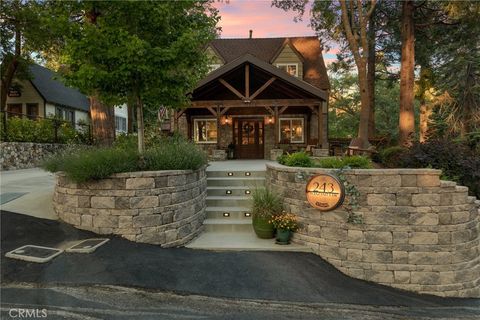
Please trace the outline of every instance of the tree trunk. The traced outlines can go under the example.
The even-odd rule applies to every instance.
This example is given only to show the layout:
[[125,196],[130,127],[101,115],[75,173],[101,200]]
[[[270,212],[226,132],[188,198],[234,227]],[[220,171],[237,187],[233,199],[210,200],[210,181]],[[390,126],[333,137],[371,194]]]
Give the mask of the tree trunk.
[[105,105],[99,100],[97,95],[89,96],[90,102],[90,109],[92,129],[92,133],[95,143],[104,146],[111,146],[115,138],[115,134],[114,107]]
[[369,24],[368,35],[369,47],[367,63],[367,78],[370,102],[369,107],[369,120],[368,135],[369,139],[373,139],[376,135],[375,112],[375,74],[376,68],[375,33],[375,21],[373,13],[370,19]]
[[412,0],[403,1],[402,8],[401,35],[402,40],[401,57],[400,84],[399,136],[399,146],[411,146],[413,142],[415,130],[414,105],[414,79],[415,53],[414,42],[415,42],[413,13],[414,13],[414,4]]
[[140,97],[140,96],[137,95],[136,100],[137,120],[137,125],[138,147],[138,151],[142,156],[144,152],[145,151],[144,134],[144,130],[143,109],[143,103]]
[[428,121],[431,113],[427,104],[424,98],[422,98],[420,102],[420,112],[419,133],[419,141],[422,143],[426,141],[427,140],[428,132]]
[[367,69],[365,63],[362,63],[357,66],[358,71],[361,102],[360,118],[357,141],[351,145],[362,148],[368,148],[370,145],[368,140],[370,109],[369,111],[370,104],[369,91],[367,77]]
[[127,102],[128,124],[128,128],[127,132],[131,135],[134,131],[134,124],[135,118],[134,114],[135,112],[134,103],[133,103],[129,100]]

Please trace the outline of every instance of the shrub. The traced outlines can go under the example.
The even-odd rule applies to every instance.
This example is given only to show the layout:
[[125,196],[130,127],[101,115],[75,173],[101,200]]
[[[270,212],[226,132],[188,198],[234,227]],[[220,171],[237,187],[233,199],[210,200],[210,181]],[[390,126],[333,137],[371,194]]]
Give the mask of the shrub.
[[279,164],[286,165],[286,161],[288,157],[288,155],[287,154],[283,154],[277,157],[277,161]]
[[386,167],[391,168],[397,168],[402,166],[401,162],[403,154],[406,152],[406,149],[402,147],[398,146],[393,146],[384,149],[380,151],[378,155],[379,161],[382,164]]
[[264,188],[258,188],[253,191],[252,196],[252,213],[254,217],[260,217],[264,218],[269,219],[274,216],[281,214],[283,207],[282,201],[281,197],[277,194],[268,189]]
[[480,153],[471,149],[466,145],[461,143],[457,143],[451,140],[443,139],[436,140],[430,140],[424,143],[416,143],[402,155],[401,162],[404,167],[417,168],[424,168],[429,167],[443,170],[443,176],[452,179],[457,182],[468,187],[471,194],[480,197]]
[[288,154],[283,158],[282,156],[278,158],[281,158],[279,163],[289,166],[298,167],[311,167],[315,164],[314,163],[310,157],[309,155],[302,151],[303,152],[297,152],[289,154]]
[[42,167],[46,170],[52,172],[64,171],[68,178],[76,182],[84,182],[90,180],[95,180],[106,178],[114,173],[129,172],[145,170],[195,170],[206,164],[207,160],[205,153],[199,149],[192,143],[185,140],[165,138],[162,140],[158,147],[148,149],[141,158],[135,146],[130,138],[125,138],[125,144],[121,142],[109,148],[75,150],[51,157],[43,162]]
[[372,168],[372,164],[370,159],[366,157],[362,156],[351,156],[349,157],[342,157],[344,158],[336,157],[328,157],[320,159],[317,163],[317,167],[326,168],[335,168],[337,169],[347,167],[359,169],[367,169]]

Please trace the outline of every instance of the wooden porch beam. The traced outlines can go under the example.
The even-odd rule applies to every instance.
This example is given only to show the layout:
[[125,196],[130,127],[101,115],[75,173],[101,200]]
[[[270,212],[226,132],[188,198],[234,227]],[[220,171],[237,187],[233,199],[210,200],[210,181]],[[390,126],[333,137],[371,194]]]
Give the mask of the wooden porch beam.
[[221,83],[232,92],[238,97],[243,100],[245,99],[245,96],[244,96],[236,89],[223,79],[221,77],[219,80],[220,84]]
[[185,113],[186,109],[183,109],[179,111],[175,111],[175,119],[177,119],[177,120]]
[[217,116],[217,112],[210,106],[205,107],[212,113],[212,115],[216,117]]
[[250,70],[248,62],[245,66],[245,96],[248,100],[250,97]]
[[316,115],[318,115],[318,110],[313,107],[314,106],[309,105],[308,108],[311,109],[312,113]]
[[249,97],[251,101],[252,100],[256,98],[254,97],[256,97],[262,92],[276,80],[276,77],[272,77],[265,83],[256,91]]
[[219,113],[222,115],[223,115],[232,107],[226,107]]
[[288,107],[289,106],[284,106],[279,110],[279,114],[283,114],[286,110]]
[[272,108],[269,106],[265,106],[265,107],[269,113],[273,116],[275,115],[274,109],[273,111]]
[[220,105],[231,107],[259,107],[279,105],[288,107],[291,106],[298,106],[317,105],[322,103],[322,101],[314,99],[260,99],[255,101],[246,102],[239,100],[211,100],[195,101],[191,102],[191,106],[188,108],[205,108],[213,106]]

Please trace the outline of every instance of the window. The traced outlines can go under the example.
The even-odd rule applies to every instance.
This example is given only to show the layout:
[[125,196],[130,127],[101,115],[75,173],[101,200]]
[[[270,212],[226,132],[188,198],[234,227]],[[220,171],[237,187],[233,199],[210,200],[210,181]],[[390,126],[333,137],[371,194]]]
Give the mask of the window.
[[115,128],[117,132],[127,132],[127,125],[126,118],[124,117],[115,116]]
[[26,105],[27,117],[32,120],[38,119],[37,118],[39,114],[39,108],[38,103],[27,103]]
[[22,104],[8,104],[7,107],[7,113],[9,117],[23,117],[22,110]]
[[223,65],[219,64],[210,64],[209,67],[209,72],[211,72],[221,67]]
[[280,132],[279,136],[280,140],[280,143],[304,143],[304,118],[284,118],[280,120],[280,124],[279,128]]
[[298,77],[298,64],[296,63],[278,63],[277,65],[276,63],[277,68],[283,70],[293,76],[294,76]]
[[75,111],[57,106],[55,109],[55,116],[60,119],[70,122],[74,127],[75,123]]
[[217,119],[194,119],[194,141],[197,143],[217,143]]

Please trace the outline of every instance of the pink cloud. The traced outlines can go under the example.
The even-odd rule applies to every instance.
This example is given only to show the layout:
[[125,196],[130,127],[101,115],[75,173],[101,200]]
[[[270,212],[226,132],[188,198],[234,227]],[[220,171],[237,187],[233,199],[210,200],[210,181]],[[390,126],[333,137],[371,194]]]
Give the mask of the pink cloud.
[[231,0],[227,2],[219,2],[215,3],[215,7],[219,10],[221,19],[219,24],[222,28],[221,38],[243,38],[248,37],[249,31],[252,28],[254,37],[274,37],[315,35],[315,33],[309,25],[309,16],[303,17],[303,21],[293,22],[296,13],[290,11],[286,12],[280,9],[271,6],[271,1],[265,0]]

